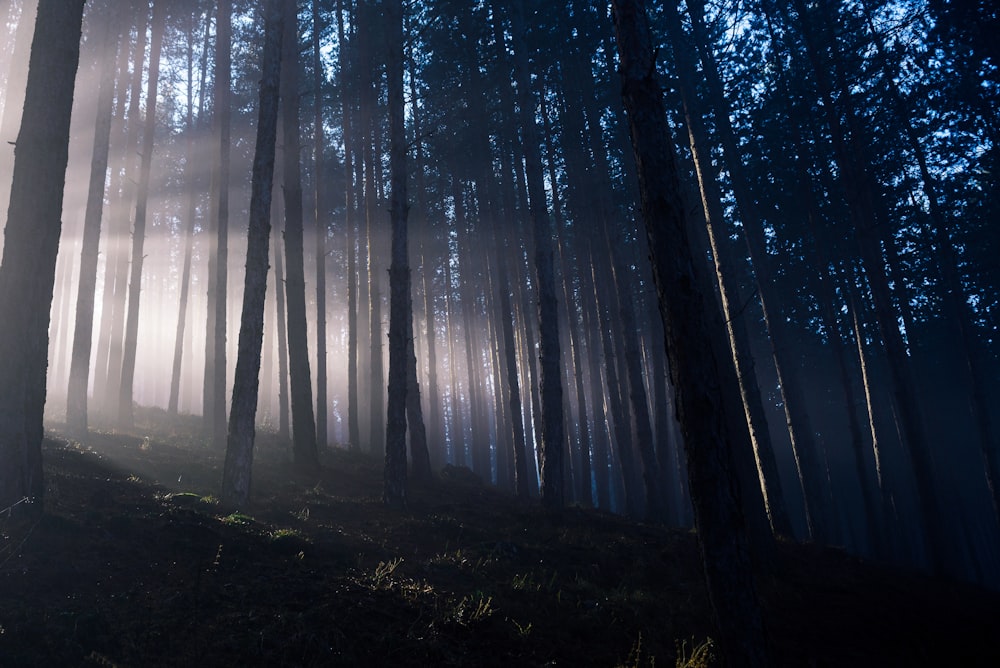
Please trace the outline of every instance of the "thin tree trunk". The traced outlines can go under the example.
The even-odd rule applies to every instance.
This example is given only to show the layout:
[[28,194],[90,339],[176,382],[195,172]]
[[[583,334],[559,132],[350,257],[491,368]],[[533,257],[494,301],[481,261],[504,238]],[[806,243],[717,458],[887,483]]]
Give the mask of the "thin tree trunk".
[[133,229],[127,315],[126,319],[118,409],[118,423],[122,428],[131,429],[134,425],[133,400],[133,388],[138,340],[139,310],[144,253],[145,231],[156,122],[156,107],[161,53],[166,9],[164,0],[154,2],[150,44],[150,62],[147,77],[146,114],[143,133],[142,152]]
[[717,381],[718,363],[711,347],[704,293],[707,286],[699,285],[693,269],[694,259],[683,215],[677,171],[660,83],[657,79],[652,41],[644,4],[633,0],[613,0],[612,8],[619,53],[624,98],[638,169],[642,208],[666,338],[666,348],[676,388],[678,417],[683,431],[697,528],[710,599],[718,626],[723,660],[734,666],[772,666],[750,567],[748,543],[741,516],[739,488],[733,472],[732,443],[724,422],[713,415],[722,405],[722,392]]
[[217,170],[213,179],[215,203],[216,233],[214,297],[211,303],[214,308],[213,329],[210,334],[213,362],[211,377],[206,384],[208,395],[206,425],[214,447],[220,447],[227,441],[226,408],[227,353],[228,247],[231,123],[231,62],[232,0],[218,0],[214,81],[215,86],[213,119],[218,140]]
[[314,102],[314,123],[313,132],[314,172],[313,176],[314,190],[315,252],[316,292],[316,439],[319,447],[325,448],[328,442],[328,409],[326,325],[326,240],[327,226],[325,218],[323,185],[325,178],[323,167],[323,153],[325,144],[323,125],[323,93],[322,86],[324,79],[320,49],[319,27],[320,23],[319,0],[312,0],[312,47]]
[[112,170],[121,175],[112,193],[121,193],[112,200],[110,211],[111,234],[108,263],[113,259],[113,279],[109,282],[106,269],[105,286],[112,285],[114,289],[111,295],[105,289],[105,296],[111,296],[110,304],[105,299],[103,312],[109,315],[106,334],[103,314],[99,346],[106,349],[106,356],[102,356],[99,349],[95,394],[105,415],[113,423],[117,416],[121,377],[124,330],[126,314],[129,271],[129,239],[131,232],[130,210],[135,199],[137,178],[135,162],[138,155],[139,130],[142,125],[141,113],[142,67],[145,57],[147,30],[149,23],[149,3],[138,2],[137,34],[132,61],[133,65],[127,115],[125,122],[122,163],[122,170]]
[[303,210],[300,159],[299,110],[299,54],[297,0],[284,0],[281,91],[284,186],[285,222],[284,236],[287,271],[285,287],[287,304],[288,344],[291,396],[293,453],[296,466],[306,470],[314,469],[318,464],[318,455],[310,373],[305,295],[303,232]]
[[88,427],[88,389],[100,236],[109,153],[113,108],[115,63],[120,25],[111,15],[109,7],[96,20],[99,45],[99,70],[101,74],[98,90],[96,120],[87,203],[85,213],[76,308],[76,314],[70,373],[67,391],[66,423],[68,432],[79,436],[86,435]]
[[[180,282],[180,292],[178,314],[168,407],[168,414],[177,415],[178,407],[184,340],[186,327],[194,237],[197,215],[197,189],[198,181],[194,155],[197,138],[194,120],[193,101],[194,94],[193,83],[193,44],[194,18],[192,18],[192,28],[189,34],[187,72],[187,140],[188,202],[184,257]],[[205,95],[204,91],[207,69],[208,20],[206,15],[205,40],[206,46],[201,55],[200,85],[199,90],[198,119],[202,120]]]
[[539,352],[541,406],[543,423],[541,457],[541,502],[546,507],[559,507],[563,504],[564,490],[563,460],[564,440],[560,342],[551,227],[546,202],[537,126],[534,115],[535,104],[529,85],[528,57],[524,47],[527,42],[523,13],[523,0],[515,0],[511,6],[511,30],[518,47],[514,53],[514,73],[519,96],[520,123],[525,157],[525,167],[535,248],[534,260],[537,282],[540,344]]
[[222,502],[229,506],[242,508],[249,500],[262,343],[270,230],[270,213],[273,181],[282,53],[282,13],[280,0],[267,0],[265,21],[265,41],[262,54],[256,145],[253,165],[246,268],[243,303],[222,487]]
[[407,241],[407,201],[406,142],[404,122],[403,39],[403,13],[402,0],[389,0],[384,6],[388,29],[387,77],[390,150],[391,219],[392,237],[390,271],[389,371],[383,501],[388,505],[399,508],[405,507],[407,503],[406,408],[408,384],[409,350],[412,350],[412,312]]

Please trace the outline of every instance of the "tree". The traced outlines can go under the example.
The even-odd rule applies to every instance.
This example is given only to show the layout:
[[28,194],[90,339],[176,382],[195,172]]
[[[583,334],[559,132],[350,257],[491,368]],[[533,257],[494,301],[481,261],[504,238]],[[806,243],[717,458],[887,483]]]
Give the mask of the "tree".
[[118,423],[125,428],[131,428],[134,422],[133,403],[133,386],[137,352],[139,317],[139,306],[144,256],[145,233],[156,122],[157,91],[159,83],[160,55],[162,47],[166,8],[166,0],[156,0],[154,4],[150,43],[150,62],[148,74],[145,116],[142,145],[142,154],[132,235],[131,263],[129,279],[128,308],[126,316],[118,410]]
[[296,0],[284,0],[281,91],[281,109],[282,121],[285,222],[284,238],[285,242],[286,275],[287,327],[291,399],[293,452],[296,465],[308,469],[318,465],[318,457],[310,375],[305,289],[303,235],[303,210],[300,157],[299,96],[299,50],[297,4]]
[[204,396],[204,429],[211,443],[218,447],[226,440],[226,356],[228,260],[229,195],[230,177],[231,112],[230,108],[232,5],[230,0],[218,0],[215,51],[213,133],[218,142],[218,151],[215,158],[212,182],[213,212],[215,239],[215,252],[211,255],[209,285]]
[[97,277],[99,244],[107,173],[114,93],[114,70],[119,34],[119,19],[113,16],[110,4],[105,4],[96,23],[101,46],[99,52],[100,81],[98,91],[96,122],[82,244],[76,315],[70,373],[67,394],[66,428],[73,434],[85,435],[88,427],[87,405],[95,294]]
[[563,503],[563,462],[564,434],[559,329],[551,223],[547,209],[535,111],[536,106],[529,83],[528,58],[524,48],[527,43],[523,14],[523,0],[515,0],[511,6],[511,31],[518,45],[514,53],[514,71],[517,84],[521,131],[523,136],[524,157],[535,253],[534,263],[537,276],[540,384],[542,415],[541,482],[541,501],[547,507],[560,507]]
[[32,41],[21,125],[17,138],[0,276],[0,311],[5,315],[0,325],[0,509],[8,510],[27,500],[41,504],[43,492],[41,450],[46,383],[47,332],[54,284],[68,152],[70,120],[82,32],[83,0],[40,0]]
[[406,140],[404,123],[403,80],[403,10],[401,0],[389,0],[385,7],[388,27],[388,53],[387,62],[390,139],[391,216],[392,236],[390,278],[389,368],[383,501],[390,506],[405,507],[407,502],[406,409],[410,342],[412,338],[412,311],[407,236]]
[[656,74],[652,37],[644,3],[640,0],[613,0],[612,8],[622,81],[622,90],[638,172],[641,206],[665,336],[665,344],[676,394],[677,415],[683,433],[695,519],[711,604],[716,618],[724,660],[734,666],[771,666],[769,653],[751,571],[747,538],[742,523],[739,489],[733,470],[733,454],[725,422],[717,417],[723,411],[717,359],[711,347],[706,314],[705,285],[700,285],[693,266],[694,259],[685,221],[678,176],[663,96]]
[[282,54],[283,22],[282,0],[268,0],[265,9],[265,34],[262,52],[256,144],[254,155],[244,295],[222,485],[222,501],[231,507],[244,506],[249,499],[260,369],[270,234],[270,217],[278,112]]

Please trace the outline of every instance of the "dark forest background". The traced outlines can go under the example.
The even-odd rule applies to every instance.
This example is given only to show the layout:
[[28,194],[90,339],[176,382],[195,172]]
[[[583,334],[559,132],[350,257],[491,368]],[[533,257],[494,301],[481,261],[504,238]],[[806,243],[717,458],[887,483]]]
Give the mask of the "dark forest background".
[[[997,388],[1000,308],[1000,152],[1000,17],[991,1],[689,0],[650,6],[659,67],[698,256],[712,276],[738,379],[747,437],[743,467],[774,533],[1000,588],[1000,392]],[[674,526],[692,525],[684,459],[638,202],[636,171],[622,101],[612,20],[606,3],[413,0],[404,6],[402,42],[414,350],[430,466],[463,465],[503,490],[537,496],[542,433],[536,283],[530,210],[532,165],[540,165],[555,260],[564,430],[564,502]],[[130,429],[135,405],[204,416],[205,446],[223,448],[239,331],[263,35],[260,3],[232,2],[230,42],[219,41],[219,2],[92,0],[85,13],[49,339],[46,416],[69,429]],[[313,431],[319,446],[385,451],[390,259],[388,54],[394,42],[380,2],[301,1],[283,54],[284,122],[279,130],[272,243],[256,422],[290,444],[295,429]],[[11,174],[36,1],[0,2],[0,174]],[[92,171],[106,153],[95,222]],[[82,321],[92,334],[89,355],[79,342]],[[289,282],[299,286],[303,304],[284,296]],[[528,453],[517,476],[518,446]]]

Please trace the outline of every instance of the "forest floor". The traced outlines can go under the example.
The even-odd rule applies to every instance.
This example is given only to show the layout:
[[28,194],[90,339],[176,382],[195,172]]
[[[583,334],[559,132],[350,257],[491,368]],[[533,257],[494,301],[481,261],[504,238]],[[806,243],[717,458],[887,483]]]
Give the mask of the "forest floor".
[[[682,658],[710,653],[713,631],[694,535],[577,508],[552,513],[515,500],[457,471],[411,490],[410,508],[400,513],[380,504],[382,461],[336,448],[325,453],[320,471],[296,472],[273,437],[259,435],[251,506],[236,514],[223,511],[215,496],[221,476],[222,454],[205,448],[188,428],[171,430],[151,413],[146,428],[129,434],[96,431],[82,444],[51,433],[44,447],[47,492],[43,514],[32,518],[0,517],[0,666],[620,666],[685,665]],[[835,550],[783,544],[772,572],[757,579],[779,666],[1000,665],[1000,594],[867,564]],[[698,656],[687,666],[715,665],[711,658]]]

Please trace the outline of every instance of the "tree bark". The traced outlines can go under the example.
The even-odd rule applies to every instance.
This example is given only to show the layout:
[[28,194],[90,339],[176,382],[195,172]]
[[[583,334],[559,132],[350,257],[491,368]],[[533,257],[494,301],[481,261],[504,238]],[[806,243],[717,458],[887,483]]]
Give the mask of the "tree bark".
[[109,154],[114,95],[115,58],[117,51],[120,23],[111,14],[110,7],[106,7],[96,22],[98,31],[100,79],[98,89],[96,120],[87,203],[85,211],[74,335],[67,393],[66,423],[68,432],[78,437],[86,434],[88,429],[88,389],[100,236]]
[[147,77],[146,112],[144,123],[141,160],[134,221],[133,226],[128,298],[128,307],[126,316],[117,422],[124,430],[134,427],[133,390],[138,339],[139,311],[144,254],[145,232],[156,122],[156,107],[158,91],[160,62],[166,10],[165,0],[155,0],[153,8],[153,16],[151,26],[149,71]]
[[724,420],[717,419],[722,409],[722,390],[718,383],[718,363],[711,347],[703,285],[698,285],[693,266],[694,259],[683,215],[677,169],[660,85],[657,79],[652,38],[644,3],[634,0],[613,0],[612,5],[625,103],[638,172],[642,212],[666,338],[665,344],[677,395],[677,411],[684,438],[694,510],[709,594],[719,631],[720,648],[724,661],[733,666],[772,666],[750,566],[749,549],[741,515],[739,487],[733,473],[732,443]]
[[47,332],[54,285],[69,142],[70,120],[82,31],[83,0],[41,0],[32,40],[21,126],[17,137],[0,277],[0,362],[0,511],[16,512],[29,510],[26,502],[35,502],[33,509],[40,514],[43,490],[41,449],[46,378]]
[[260,370],[270,231],[270,215],[273,181],[282,53],[282,21],[281,0],[268,0],[265,9],[265,41],[262,54],[256,145],[252,173],[247,256],[243,303],[222,487],[222,501],[228,506],[240,508],[249,500],[258,391],[258,378]]
[[387,77],[390,151],[391,223],[392,232],[390,282],[389,365],[383,501],[388,505],[399,508],[407,505],[406,406],[408,385],[407,380],[409,361],[408,351],[412,349],[412,311],[410,291],[410,273],[407,254],[407,201],[406,142],[404,122],[403,81],[403,9],[401,0],[389,0],[383,6],[386,14],[388,33]]
[[514,52],[514,74],[517,84],[520,120],[525,161],[525,168],[535,249],[534,261],[537,283],[539,326],[539,357],[542,418],[541,469],[541,500],[543,505],[550,508],[561,507],[564,501],[563,451],[565,446],[563,416],[560,343],[551,224],[547,209],[537,124],[535,118],[535,103],[529,84],[527,45],[523,0],[513,0],[510,16],[512,36],[518,46]]
[[305,292],[303,234],[303,210],[300,159],[299,100],[299,54],[297,0],[284,0],[281,90],[284,186],[285,226],[284,230],[286,269],[287,328],[291,393],[293,453],[296,466],[306,470],[315,468],[318,464],[318,455],[310,373]]

